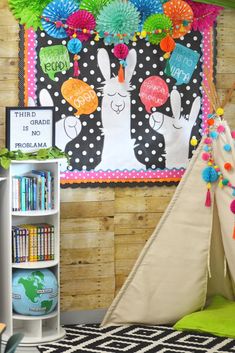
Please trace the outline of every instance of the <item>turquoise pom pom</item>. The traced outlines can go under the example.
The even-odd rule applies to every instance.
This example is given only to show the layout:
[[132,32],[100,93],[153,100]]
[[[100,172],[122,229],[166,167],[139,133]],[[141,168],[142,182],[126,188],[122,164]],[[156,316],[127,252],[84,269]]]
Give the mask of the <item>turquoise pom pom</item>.
[[216,170],[212,167],[206,167],[203,171],[202,173],[202,177],[205,182],[209,183],[209,182],[211,183],[217,181],[218,177],[218,174]]
[[209,146],[207,145],[206,144],[203,148],[204,151],[209,152],[211,150]]
[[224,146],[224,150],[228,152],[231,151],[231,148],[230,144],[225,144]]
[[71,39],[70,39],[67,45],[68,51],[73,54],[78,54],[82,49],[82,42],[77,38],[73,38]]
[[212,131],[211,133],[210,131],[210,137],[214,139],[216,139],[218,137],[218,133],[216,131]]

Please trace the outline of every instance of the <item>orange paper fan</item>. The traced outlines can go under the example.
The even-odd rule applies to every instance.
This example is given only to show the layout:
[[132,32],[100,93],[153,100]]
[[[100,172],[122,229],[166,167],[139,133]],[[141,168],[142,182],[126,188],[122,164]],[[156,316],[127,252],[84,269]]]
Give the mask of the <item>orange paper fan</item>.
[[191,30],[193,19],[193,12],[191,8],[185,1],[179,0],[170,0],[163,5],[165,15],[167,15],[171,20],[173,24],[173,30],[172,37],[174,38],[178,38],[185,35],[186,34]]

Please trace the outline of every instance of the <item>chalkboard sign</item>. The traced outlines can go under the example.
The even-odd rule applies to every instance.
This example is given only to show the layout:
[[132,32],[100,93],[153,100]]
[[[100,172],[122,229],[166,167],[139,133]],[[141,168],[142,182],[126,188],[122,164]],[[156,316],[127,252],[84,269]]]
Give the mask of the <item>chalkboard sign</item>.
[[51,147],[55,145],[55,131],[54,108],[50,107],[6,107],[6,147],[11,151],[16,150],[20,150],[24,152],[33,152],[38,150],[38,149]]

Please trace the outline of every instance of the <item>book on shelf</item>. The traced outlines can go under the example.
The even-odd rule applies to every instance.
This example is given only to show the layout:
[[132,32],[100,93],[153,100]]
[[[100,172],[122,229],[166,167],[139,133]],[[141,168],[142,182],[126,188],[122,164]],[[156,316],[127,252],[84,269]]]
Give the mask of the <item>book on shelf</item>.
[[12,226],[12,257],[14,263],[31,262],[54,260],[55,256],[54,241],[54,225],[43,223],[39,224],[21,224],[16,226]]
[[12,210],[15,211],[46,210],[50,210],[53,209],[53,176],[51,172],[47,170],[33,170],[26,175],[18,176],[13,176],[12,181]]

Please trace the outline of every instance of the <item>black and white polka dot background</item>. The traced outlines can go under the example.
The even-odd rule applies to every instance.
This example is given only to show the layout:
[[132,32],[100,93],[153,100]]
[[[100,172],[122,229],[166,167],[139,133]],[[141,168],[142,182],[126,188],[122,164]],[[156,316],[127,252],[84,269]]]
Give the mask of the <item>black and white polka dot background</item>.
[[[166,63],[159,45],[155,46],[143,39],[129,44],[129,50],[132,46],[137,52],[137,65],[131,83],[134,89],[131,93],[131,137],[136,140],[135,155],[137,159],[149,169],[154,170],[158,168],[165,169],[164,147],[164,137],[153,130],[149,125],[149,115],[139,97],[139,91],[142,83],[148,76],[157,75],[164,79],[168,86],[170,92],[174,89],[178,89],[181,95],[182,101],[182,114],[187,116],[190,112],[193,101],[199,94],[201,97],[202,65],[202,58],[198,64],[189,83],[178,86],[175,85],[176,80],[164,74]],[[101,159],[103,146],[103,136],[101,132],[102,125],[101,116],[101,90],[103,78],[97,63],[97,49],[104,47],[103,41],[96,42],[93,39],[83,44],[83,48],[80,54],[79,66],[81,72],[79,78],[88,83],[91,87],[95,89],[99,99],[99,105],[97,109],[93,114],[80,116],[82,127],[81,133],[73,140],[67,144],[65,151],[71,156],[69,170],[92,170],[98,165]],[[72,115],[77,111],[65,101],[61,93],[61,87],[63,82],[73,76],[73,55],[70,53],[71,69],[66,72],[60,72],[56,74],[56,81],[52,81],[41,69],[39,59],[37,61],[37,97],[41,89],[46,88],[50,93],[53,99],[55,108],[56,121]],[[193,50],[198,51],[202,56],[202,35],[198,32],[192,32],[176,41]],[[58,40],[48,36],[44,31],[37,31],[37,52],[39,53],[41,47],[45,47],[59,44],[66,45],[68,40]],[[119,63],[112,53],[113,46],[105,46],[110,56],[112,75],[118,73]],[[201,120],[199,116],[190,134],[200,140],[200,130]],[[162,107],[157,108],[157,111],[161,112],[169,116],[173,116],[170,105],[170,98]],[[192,148],[190,145],[189,154],[190,158],[192,153]]]

